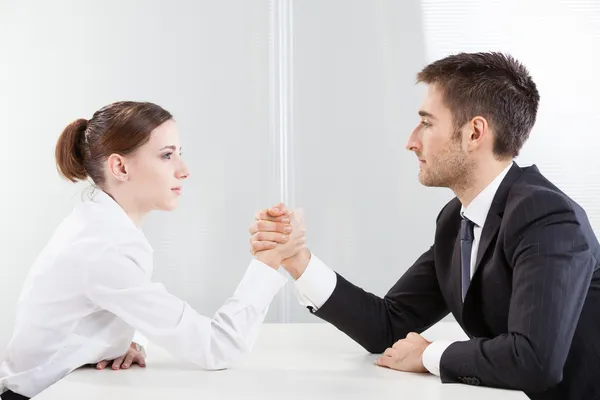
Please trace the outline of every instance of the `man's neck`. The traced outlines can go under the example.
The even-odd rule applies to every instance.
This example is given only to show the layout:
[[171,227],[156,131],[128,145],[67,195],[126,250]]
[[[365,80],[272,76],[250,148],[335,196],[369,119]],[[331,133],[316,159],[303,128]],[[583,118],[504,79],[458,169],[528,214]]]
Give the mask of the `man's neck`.
[[483,166],[478,166],[474,169],[476,172],[468,176],[463,183],[451,188],[462,204],[466,208],[499,174],[514,161],[511,159],[499,161],[495,160],[491,163],[488,163]]

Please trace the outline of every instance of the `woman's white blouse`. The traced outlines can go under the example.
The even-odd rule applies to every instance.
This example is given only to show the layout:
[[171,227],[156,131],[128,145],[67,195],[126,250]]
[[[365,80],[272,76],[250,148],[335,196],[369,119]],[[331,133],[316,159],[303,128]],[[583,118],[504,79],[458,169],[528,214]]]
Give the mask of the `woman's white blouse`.
[[153,260],[152,249],[143,234],[115,201],[99,189],[91,200],[80,203],[60,225],[31,268],[18,302],[15,330],[0,367],[0,393],[8,389],[29,397],[34,396],[78,367],[121,356],[127,351],[136,331],[174,355],[207,369],[224,369],[251,349],[273,297],[286,282],[286,278],[261,262],[253,259],[233,296],[210,318],[200,315],[186,303],[168,292],[162,284],[152,282]]

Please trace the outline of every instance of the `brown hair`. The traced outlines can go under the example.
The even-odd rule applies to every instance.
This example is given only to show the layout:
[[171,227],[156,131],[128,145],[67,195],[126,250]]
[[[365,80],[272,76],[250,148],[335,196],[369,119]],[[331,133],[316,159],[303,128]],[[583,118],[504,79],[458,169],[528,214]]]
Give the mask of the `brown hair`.
[[97,185],[102,185],[105,180],[103,162],[112,154],[129,155],[149,140],[152,131],[166,121],[172,119],[172,115],[161,107],[155,104],[147,102],[122,101],[108,105],[95,112],[90,120],[78,119],[67,126],[59,137],[55,151],[56,164],[60,174],[65,178],[73,182],[90,178]]
[[438,86],[442,92],[445,105],[449,108],[453,116],[455,128],[459,129],[473,117],[481,116],[487,119],[495,134],[493,152],[498,158],[516,157],[527,139],[535,122],[540,97],[536,86],[525,67],[512,56],[494,52],[484,53],[461,53],[438,60],[427,66],[417,75],[417,81]]

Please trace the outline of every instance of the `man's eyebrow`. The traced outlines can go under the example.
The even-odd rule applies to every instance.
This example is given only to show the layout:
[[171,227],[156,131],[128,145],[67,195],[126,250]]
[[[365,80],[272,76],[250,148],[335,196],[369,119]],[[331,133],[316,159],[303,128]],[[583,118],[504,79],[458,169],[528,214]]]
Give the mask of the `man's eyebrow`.
[[434,119],[436,119],[434,115],[428,112],[421,110],[419,110],[418,113],[421,117],[426,117]]

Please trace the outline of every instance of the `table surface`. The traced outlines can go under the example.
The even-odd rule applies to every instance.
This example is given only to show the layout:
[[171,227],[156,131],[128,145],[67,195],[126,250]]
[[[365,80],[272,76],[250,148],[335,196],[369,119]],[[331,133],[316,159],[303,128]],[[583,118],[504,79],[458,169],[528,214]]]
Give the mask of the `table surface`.
[[[34,398],[39,400],[60,399],[78,399],[95,400],[118,399],[182,399],[186,398],[223,399],[366,399],[370,398],[385,399],[417,398],[422,399],[456,399],[465,400],[476,399],[497,400],[528,399],[522,392],[471,386],[463,384],[442,384],[439,378],[430,374],[405,373],[375,366],[376,355],[368,354],[365,350],[331,325],[323,323],[305,324],[264,324],[254,349],[231,369],[219,371],[207,371],[199,369],[190,363],[175,359],[162,348],[150,344],[147,349],[147,367],[115,371],[109,369],[98,371],[92,368],[78,369]],[[431,340],[440,339],[461,340],[467,338],[455,322],[440,322],[422,335]]]

